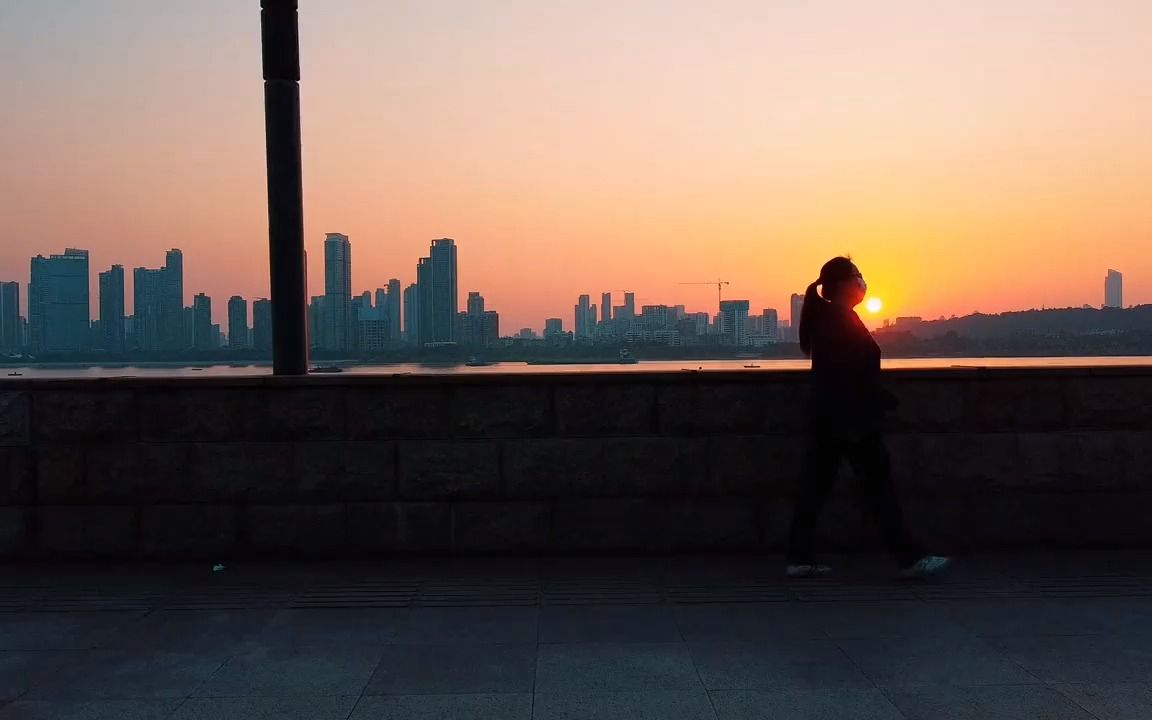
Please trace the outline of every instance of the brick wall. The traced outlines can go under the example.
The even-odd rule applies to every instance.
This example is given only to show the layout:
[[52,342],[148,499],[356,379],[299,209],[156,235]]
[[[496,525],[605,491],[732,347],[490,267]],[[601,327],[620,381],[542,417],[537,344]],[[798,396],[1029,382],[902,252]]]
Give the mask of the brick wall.
[[[0,386],[0,554],[7,557],[230,557],[243,554],[305,554],[644,551],[724,548],[779,549],[786,534],[792,492],[801,467],[806,389],[804,374],[759,372],[394,378],[355,377],[3,382]],[[1152,371],[1141,369],[904,371],[889,373],[891,386],[904,403],[891,422],[890,449],[911,525],[940,550],[1055,544],[1063,547],[1152,544]],[[826,547],[871,547],[876,537],[854,500],[848,470],[825,516],[822,532]]]

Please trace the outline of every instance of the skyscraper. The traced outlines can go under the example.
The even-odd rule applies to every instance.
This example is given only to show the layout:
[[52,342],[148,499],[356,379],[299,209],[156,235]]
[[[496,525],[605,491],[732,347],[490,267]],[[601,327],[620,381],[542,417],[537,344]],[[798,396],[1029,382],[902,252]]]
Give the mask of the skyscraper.
[[197,350],[208,350],[216,348],[216,335],[213,330],[211,307],[211,298],[202,292],[193,297],[193,347]]
[[310,349],[323,349],[326,343],[325,332],[327,315],[325,311],[325,296],[312,296],[308,308],[308,344]]
[[1105,297],[1104,308],[1123,308],[1123,274],[1115,270],[1109,269],[1105,279]]
[[790,300],[790,317],[788,339],[793,342],[798,342],[799,338],[799,324],[804,302],[804,295],[800,294],[792,294]]
[[102,346],[105,351],[119,353],[125,351],[125,337],[124,330],[125,308],[124,269],[121,265],[112,265],[110,269],[99,274],[99,311]]
[[600,324],[605,325],[609,323],[612,319],[611,315],[612,301],[612,297],[611,292],[602,293],[602,298],[600,306],[601,317]]
[[323,347],[328,350],[337,351],[347,351],[352,349],[351,270],[351,249],[349,237],[338,233],[328,233],[325,240],[325,305],[326,317]]
[[187,348],[189,344],[187,340],[190,328],[184,327],[184,298],[183,255],[180,249],[171,249],[166,253],[165,262],[159,280],[157,307],[159,315],[157,323],[161,349],[170,352],[178,352]]
[[578,302],[574,308],[574,317],[575,339],[580,340],[591,338],[594,325],[591,309],[590,296],[586,294],[583,294],[578,297]]
[[258,299],[253,302],[253,343],[254,349],[262,353],[269,354],[272,350],[272,302],[267,299]]
[[762,333],[774,341],[779,341],[779,320],[777,310],[768,308],[762,310]]
[[248,347],[248,307],[247,302],[242,296],[232,296],[228,302],[228,330],[227,335],[229,349],[243,349]]
[[729,300],[720,302],[720,314],[721,324],[720,331],[723,342],[728,345],[743,346],[748,344],[747,337],[747,328],[750,303],[746,300]]
[[459,342],[471,346],[481,346],[485,344],[484,331],[485,301],[481,293],[472,291],[468,293],[466,311],[461,314],[461,335]]
[[622,319],[629,321],[633,320],[636,316],[635,307],[635,293],[629,292],[625,294],[625,299],[623,309],[624,314]]
[[29,285],[29,305],[30,343],[34,352],[77,351],[86,347],[91,319],[89,305],[89,259],[87,250],[68,248],[63,255],[53,255],[48,258],[39,255],[31,259],[31,281]]
[[416,273],[417,277],[416,318],[416,336],[418,345],[423,346],[433,341],[434,334],[433,327],[433,305],[432,301],[433,279],[432,265],[430,257],[419,258]]
[[432,325],[431,342],[454,342],[456,338],[456,321],[458,310],[457,267],[457,249],[453,239],[444,238],[433,241],[430,249],[431,275],[432,288],[431,293],[431,315]]
[[391,344],[399,344],[401,337],[402,297],[401,284],[399,279],[394,278],[389,280],[387,287],[387,302],[383,311],[385,319],[388,323],[388,339]]
[[20,295],[19,282],[0,282],[0,352],[11,353],[19,352],[22,344],[21,338]]
[[412,283],[403,290],[403,328],[402,337],[406,343],[415,344],[419,342],[418,321],[419,323],[418,306],[419,289],[417,283]]

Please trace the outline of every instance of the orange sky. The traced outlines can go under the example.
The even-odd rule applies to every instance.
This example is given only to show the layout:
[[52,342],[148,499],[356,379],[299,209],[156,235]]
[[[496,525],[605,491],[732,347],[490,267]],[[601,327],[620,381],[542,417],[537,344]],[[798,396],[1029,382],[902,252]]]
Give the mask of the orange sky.
[[[690,309],[715,310],[715,289],[677,284],[725,277],[727,296],[782,310],[832,254],[853,253],[889,314],[935,315],[1101,302],[1105,269],[1124,271],[1126,303],[1152,303],[1152,82],[1152,4],[1144,0],[906,0],[816,0],[797,4],[752,0],[491,0],[302,0],[306,226],[313,294],[322,292],[321,245],[325,231],[345,232],[352,239],[354,286],[371,290],[395,275],[407,284],[432,237],[455,237],[460,245],[460,294],[479,289],[502,314],[504,331],[570,315],[578,293],[631,289],[641,303],[687,303]],[[75,246],[91,249],[94,273],[112,264],[158,266],[169,246],[185,250],[186,291],[212,294],[219,320],[228,296],[268,293],[258,0],[205,0],[195,3],[118,0],[115,4],[8,0],[0,6],[0,279],[27,281],[29,256]]]

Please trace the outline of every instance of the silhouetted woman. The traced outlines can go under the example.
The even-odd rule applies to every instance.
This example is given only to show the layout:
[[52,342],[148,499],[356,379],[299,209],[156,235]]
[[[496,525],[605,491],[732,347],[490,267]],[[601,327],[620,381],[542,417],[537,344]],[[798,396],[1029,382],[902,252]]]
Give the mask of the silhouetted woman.
[[851,465],[866,501],[903,573],[910,577],[934,575],[950,564],[948,558],[927,555],[906,530],[891,478],[889,455],[882,437],[885,413],[896,406],[896,400],[880,385],[880,349],[854,309],[866,296],[867,286],[861,273],[851,260],[840,256],[824,264],[818,280],[808,287],[801,314],[798,334],[803,352],[812,358],[811,426],[803,481],[796,502],[789,541],[787,573],[789,577],[814,577],[828,574],[832,569],[817,562],[813,552],[813,533],[821,511],[832,490],[842,459]]

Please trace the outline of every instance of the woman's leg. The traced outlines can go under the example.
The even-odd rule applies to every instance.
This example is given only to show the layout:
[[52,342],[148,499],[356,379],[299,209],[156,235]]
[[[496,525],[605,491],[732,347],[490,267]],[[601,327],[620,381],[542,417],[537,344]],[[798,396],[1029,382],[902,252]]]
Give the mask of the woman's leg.
[[835,435],[818,433],[809,438],[804,471],[794,506],[787,557],[788,565],[805,565],[814,563],[813,535],[821,511],[834,485],[842,451],[841,443]]
[[863,498],[879,526],[888,547],[902,567],[910,566],[923,556],[923,549],[909,534],[905,526],[902,511],[891,476],[891,464],[890,457],[881,435],[876,433],[866,435],[850,443],[846,450],[847,457],[862,491]]

